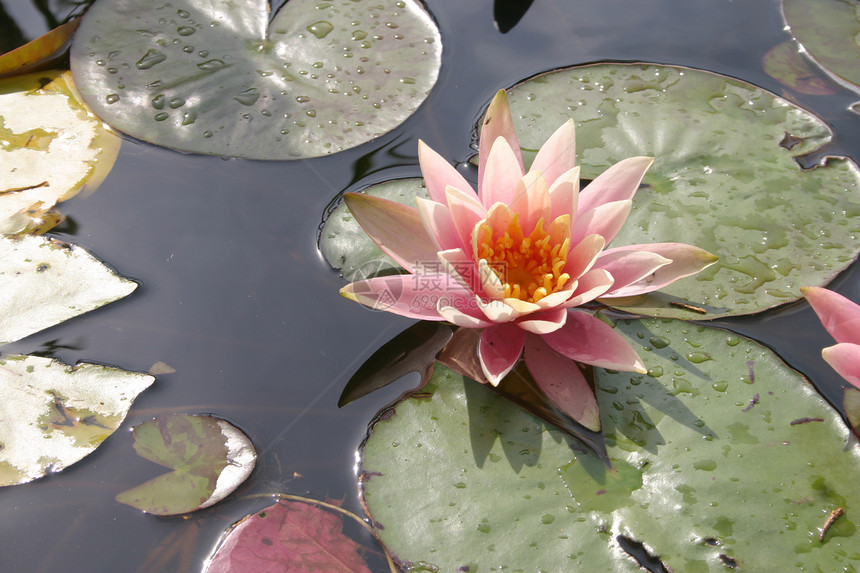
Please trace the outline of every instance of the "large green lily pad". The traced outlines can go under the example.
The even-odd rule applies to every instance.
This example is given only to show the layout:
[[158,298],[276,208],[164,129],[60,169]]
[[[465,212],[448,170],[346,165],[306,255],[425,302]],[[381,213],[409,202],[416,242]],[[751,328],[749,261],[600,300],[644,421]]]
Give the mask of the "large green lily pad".
[[268,0],[179,0],[155,3],[148,0],[100,0],[88,10],[72,44],[72,70],[86,101],[110,125],[135,137],[160,145],[192,152],[272,160],[325,155],[358,145],[392,130],[416,110],[436,81],[440,65],[441,43],[437,27],[417,0],[290,0],[269,23]]
[[784,18],[794,37],[803,47],[807,55],[835,80],[856,91],[860,89],[860,23],[860,2],[856,0],[842,0],[830,2],[822,2],[814,0],[783,0],[782,5]]
[[[747,339],[723,331],[666,319],[619,322],[616,328],[638,348],[650,375],[596,371],[596,389],[612,470],[557,431],[478,384],[439,366],[422,393],[402,401],[377,420],[362,450],[361,473],[364,500],[381,540],[402,565],[424,571],[594,571],[633,572],[642,570],[627,550],[638,545],[676,572],[694,573],[727,571],[852,571],[860,567],[860,487],[860,447],[839,416],[798,373],[790,369],[768,350]],[[825,529],[829,515],[840,507],[844,513]]]
[[70,367],[48,358],[32,356],[0,356],[0,486],[25,483],[49,473],[58,472],[89,454],[120,426],[137,395],[152,384],[154,377],[94,364],[80,364]]
[[176,414],[147,421],[133,428],[134,446],[139,455],[151,461],[174,470],[151,479],[116,496],[117,501],[156,515],[178,515],[211,506],[230,494],[248,478],[256,464],[256,451],[248,437],[240,430],[226,421],[213,416]]
[[724,76],[686,68],[639,64],[601,64],[566,69],[534,78],[511,89],[510,100],[519,141],[525,151],[536,151],[557,127],[572,116],[577,121],[577,159],[587,180],[626,157],[644,155],[656,157],[634,202],[632,214],[612,245],[672,241],[692,244],[718,255],[721,260],[704,271],[661,290],[666,295],[647,296],[622,306],[643,314],[689,318],[698,316],[671,302],[681,302],[706,309],[708,318],[753,313],[799,298],[799,286],[825,284],[855,259],[860,249],[860,173],[852,160],[831,160],[825,166],[803,171],[794,158],[813,151],[831,139],[831,131],[821,119],[764,90]]

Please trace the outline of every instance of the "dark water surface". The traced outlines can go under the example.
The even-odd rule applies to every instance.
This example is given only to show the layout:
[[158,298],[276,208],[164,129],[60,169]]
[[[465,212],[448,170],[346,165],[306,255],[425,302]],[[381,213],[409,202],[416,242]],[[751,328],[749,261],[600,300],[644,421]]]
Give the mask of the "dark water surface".
[[[338,410],[336,401],[349,376],[377,348],[411,323],[407,319],[370,311],[339,296],[344,280],[318,255],[316,232],[328,204],[347,188],[396,177],[419,175],[416,150],[419,137],[452,162],[470,158],[474,125],[494,92],[535,74],[558,67],[605,60],[658,62],[709,69],[783,94],[784,88],[762,71],[762,57],[773,46],[788,39],[777,1],[601,0],[536,0],[519,24],[504,35],[493,26],[491,0],[431,0],[426,3],[441,28],[444,51],[440,80],[423,106],[405,124],[377,140],[330,157],[291,162],[262,162],[191,156],[128,140],[108,180],[91,196],[66,202],[60,207],[73,223],[52,234],[84,247],[124,275],[140,281],[139,289],[126,299],[2,348],[2,354],[41,353],[71,363],[89,361],[145,371],[160,360],[176,368],[138,398],[125,424],[93,454],[63,472],[26,485],[0,489],[0,572],[196,571],[226,526],[268,502],[247,496],[276,491],[324,499],[343,499],[346,507],[359,512],[354,471],[355,452],[374,413],[416,380],[411,379]],[[230,420],[249,435],[259,450],[258,467],[251,479],[226,501],[184,519],[151,517],[114,501],[114,495],[164,471],[134,454],[129,428],[152,417],[173,412],[213,413]],[[841,380],[820,360],[820,348],[832,343],[805,304],[794,304],[758,316],[719,322],[767,344],[817,383],[830,402],[841,402]],[[832,125],[843,154],[860,157],[860,118],[845,110],[856,98],[844,91],[832,96],[793,96]],[[857,264],[835,281],[833,288],[858,301]],[[159,566],[150,560],[155,553],[188,550]]]

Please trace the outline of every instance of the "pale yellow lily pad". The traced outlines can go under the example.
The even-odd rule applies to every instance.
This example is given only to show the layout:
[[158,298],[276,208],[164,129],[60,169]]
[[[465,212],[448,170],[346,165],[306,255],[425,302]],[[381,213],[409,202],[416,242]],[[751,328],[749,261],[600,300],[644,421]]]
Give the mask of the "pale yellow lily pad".
[[0,359],[0,486],[20,484],[62,470],[90,453],[120,426],[137,395],[152,384],[154,377],[93,364],[81,364],[71,367],[48,358],[31,356],[11,356]]
[[138,284],[114,273],[82,248],[42,237],[27,236],[19,239],[0,237],[0,334],[0,344],[14,341],[124,297],[136,288]]
[[45,222],[59,219],[48,211],[56,204],[82,192],[90,192],[100,185],[111,168],[119,151],[121,139],[108,129],[79,99],[69,72],[47,71],[0,80],[0,190],[0,234],[15,234],[47,230]]

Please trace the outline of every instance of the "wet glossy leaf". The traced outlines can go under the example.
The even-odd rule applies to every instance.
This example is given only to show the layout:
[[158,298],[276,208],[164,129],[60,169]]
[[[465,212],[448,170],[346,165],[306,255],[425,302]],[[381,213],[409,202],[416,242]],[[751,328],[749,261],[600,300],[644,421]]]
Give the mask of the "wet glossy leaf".
[[256,451],[247,436],[234,426],[221,419],[203,415],[172,415],[157,418],[136,426],[133,431],[135,449],[141,457],[174,470],[116,495],[117,501],[156,515],[176,515],[211,506],[230,494],[249,476],[255,466]]
[[[361,472],[364,500],[383,543],[401,564],[424,562],[445,571],[514,569],[554,571],[642,571],[628,551],[639,545],[671,570],[697,573],[735,568],[746,571],[839,570],[860,566],[858,515],[860,508],[860,446],[839,417],[803,378],[761,345],[726,332],[665,319],[619,322],[617,328],[638,349],[651,374],[614,373],[595,368],[596,388],[612,471],[592,454],[572,450],[565,436],[478,384],[465,380],[440,365],[421,395],[400,402],[375,423],[362,452]],[[819,539],[830,512],[841,507],[845,512]]]
[[706,309],[706,318],[756,312],[799,298],[799,286],[825,284],[855,259],[860,249],[860,172],[851,160],[831,160],[823,167],[802,171],[795,158],[815,151],[832,138],[829,128],[819,118],[755,86],[712,73],[676,67],[635,64],[601,64],[568,69],[539,76],[512,89],[510,100],[520,144],[529,156],[566,120],[573,116],[577,123],[577,159],[584,179],[590,179],[627,156],[648,155],[656,158],[635,198],[631,216],[612,245],[672,241],[695,245],[720,256],[719,262],[692,278],[684,279],[640,300],[614,301],[624,308],[650,315],[702,318],[676,302]]
[[857,38],[860,33],[860,3],[856,0],[842,0],[835,2],[820,2],[813,0],[783,0],[782,4],[784,17],[791,32],[804,49],[809,57],[818,64],[837,81],[855,90],[860,90],[860,46],[857,42]]
[[412,372],[417,372],[422,376],[419,386],[424,384],[430,375],[438,353],[450,341],[453,334],[453,327],[445,323],[421,321],[403,331],[379,348],[352,376],[345,387],[338,401],[340,407],[387,385]]
[[25,237],[18,239],[0,237],[0,330],[0,344],[14,341],[124,297],[137,288],[137,283],[119,276],[80,247],[41,237]]
[[47,66],[59,59],[68,47],[69,40],[80,23],[80,19],[75,19],[59,26],[24,45],[4,54],[0,55],[0,77],[23,73]]
[[121,139],[105,128],[102,123],[76,96],[70,72],[48,71],[0,80],[0,160],[4,168],[0,172],[0,234],[15,234],[37,230],[43,232],[50,228],[44,221],[58,221],[49,211],[58,202],[66,200],[81,192],[90,192],[99,186],[113,165],[120,147]]
[[393,129],[414,112],[436,81],[440,64],[441,43],[438,30],[419,2],[412,0],[325,2],[314,0],[290,0],[269,23],[269,3],[265,0],[183,0],[155,4],[147,0],[99,0],[87,13],[72,45],[72,69],[86,101],[112,126],[137,138],[184,151],[259,159],[285,159],[325,155],[364,143]]
[[[340,203],[327,217],[320,235],[319,246],[322,253],[331,266],[340,270],[345,279],[351,282],[384,274],[396,273],[400,267],[382,251],[358,225],[345,203]],[[368,187],[364,192],[371,195],[414,206],[416,196],[429,198],[421,178],[406,178],[386,182]]]
[[48,358],[29,356],[0,356],[0,487],[28,482],[49,473],[58,472],[89,454],[119,427],[137,395],[152,384],[154,377],[94,364],[81,364],[71,367]]
[[823,77],[818,70],[809,63],[801,54],[795,42],[787,41],[774,46],[764,57],[763,66],[765,72],[785,86],[799,93],[818,95],[828,95],[836,93],[830,82]]
[[244,518],[233,526],[222,540],[204,573],[240,573],[248,571],[272,573],[370,573],[368,567],[357,551],[360,546],[341,532],[343,521],[340,516],[308,500],[309,502],[281,500],[275,504]]

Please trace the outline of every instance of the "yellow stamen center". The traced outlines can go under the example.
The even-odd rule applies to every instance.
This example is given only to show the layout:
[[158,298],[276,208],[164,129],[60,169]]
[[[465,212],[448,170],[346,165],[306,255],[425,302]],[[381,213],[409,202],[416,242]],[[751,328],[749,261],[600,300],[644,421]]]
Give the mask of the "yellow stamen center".
[[544,219],[540,219],[529,236],[525,237],[518,220],[518,214],[514,214],[504,234],[495,233],[491,225],[485,222],[479,226],[477,246],[478,258],[486,260],[490,269],[496,274],[503,284],[504,298],[514,298],[529,302],[536,302],[550,294],[563,289],[571,277],[564,270],[570,245],[569,236],[560,243],[553,242],[550,234],[543,229]]

